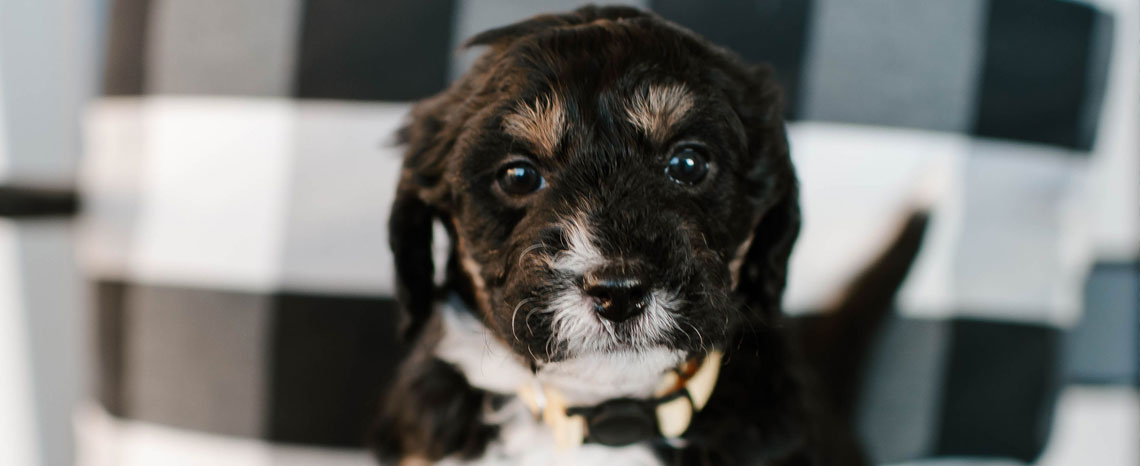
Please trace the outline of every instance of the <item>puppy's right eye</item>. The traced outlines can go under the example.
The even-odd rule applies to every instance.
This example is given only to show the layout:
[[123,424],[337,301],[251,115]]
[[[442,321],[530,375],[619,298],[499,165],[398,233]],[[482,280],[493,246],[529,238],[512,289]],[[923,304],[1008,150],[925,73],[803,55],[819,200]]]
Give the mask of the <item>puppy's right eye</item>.
[[515,196],[520,196],[533,193],[545,187],[546,182],[536,168],[529,164],[524,162],[517,162],[506,166],[499,171],[498,178],[498,184],[504,193]]

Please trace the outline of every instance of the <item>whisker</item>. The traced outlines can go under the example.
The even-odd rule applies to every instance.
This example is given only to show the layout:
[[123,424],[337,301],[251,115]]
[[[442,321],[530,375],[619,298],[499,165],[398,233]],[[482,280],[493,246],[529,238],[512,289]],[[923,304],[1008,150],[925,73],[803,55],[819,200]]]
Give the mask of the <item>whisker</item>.
[[[691,323],[685,322],[693,331],[698,336],[699,342],[699,349],[703,352],[707,352],[707,348],[704,341],[703,336],[697,327]],[[683,332],[687,335],[689,332]]]
[[531,300],[531,298],[525,298],[518,303],[514,308],[511,318],[511,327],[512,335],[516,341],[521,341],[517,334],[516,329],[516,317],[518,312],[520,308]]
[[523,250],[518,259],[517,264],[520,268],[523,266],[523,262],[527,255],[545,247],[545,244],[539,243],[530,246]]

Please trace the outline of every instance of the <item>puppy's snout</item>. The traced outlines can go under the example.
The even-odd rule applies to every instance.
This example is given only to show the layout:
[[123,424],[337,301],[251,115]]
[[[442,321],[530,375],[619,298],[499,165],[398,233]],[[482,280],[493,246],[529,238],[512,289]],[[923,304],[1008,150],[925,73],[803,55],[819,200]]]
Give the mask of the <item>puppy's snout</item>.
[[611,271],[599,271],[587,275],[584,279],[583,288],[586,294],[593,298],[595,310],[598,314],[607,319],[616,322],[621,322],[629,318],[644,312],[649,300],[649,291],[646,282],[635,275]]

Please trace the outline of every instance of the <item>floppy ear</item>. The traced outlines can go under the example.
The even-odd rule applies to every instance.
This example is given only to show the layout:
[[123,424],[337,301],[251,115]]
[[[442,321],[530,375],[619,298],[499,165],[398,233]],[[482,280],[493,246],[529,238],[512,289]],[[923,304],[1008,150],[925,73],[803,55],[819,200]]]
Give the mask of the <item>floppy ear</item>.
[[431,253],[433,212],[431,208],[420,198],[414,187],[405,186],[410,182],[401,181],[389,219],[389,244],[394,254],[396,275],[397,297],[400,305],[404,312],[404,318],[402,334],[407,341],[411,341],[420,333],[430,317],[435,293],[433,280],[434,274],[434,266]]
[[738,288],[752,308],[761,311],[763,317],[771,317],[780,312],[782,295],[786,284],[788,261],[800,228],[801,221],[796,174],[790,158],[783,116],[782,93],[772,77],[771,69],[764,65],[747,67],[740,77],[745,80],[744,90],[737,96],[737,111],[747,129],[748,149],[756,161],[748,177],[753,180],[753,189],[749,196],[762,212],[753,232],[752,241],[741,268]]
[[798,201],[798,189],[793,185],[785,190],[782,197],[761,217],[753,234],[753,240],[740,271],[741,275],[738,288],[742,292],[753,309],[760,310],[766,318],[780,313],[782,296],[786,284],[788,263],[791,251],[800,229],[800,211]]
[[403,335],[407,341],[412,341],[419,335],[431,317],[435,292],[432,250],[433,221],[443,215],[443,205],[448,195],[443,172],[445,159],[455,138],[450,136],[440,116],[452,103],[446,93],[416,105],[412,110],[409,124],[401,129],[398,136],[401,143],[407,144],[404,162],[388,224],[389,242],[395,261],[397,297],[404,312]]

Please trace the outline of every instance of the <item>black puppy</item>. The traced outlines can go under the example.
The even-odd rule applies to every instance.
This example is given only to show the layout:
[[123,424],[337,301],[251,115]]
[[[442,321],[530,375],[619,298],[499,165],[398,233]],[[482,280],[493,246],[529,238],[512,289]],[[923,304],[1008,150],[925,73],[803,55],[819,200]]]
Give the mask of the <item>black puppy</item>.
[[[789,255],[800,227],[797,187],[781,115],[780,92],[765,67],[745,65],[738,57],[657,16],[634,9],[587,7],[568,14],[542,16],[477,35],[468,44],[490,46],[469,72],[442,93],[418,104],[401,136],[409,145],[390,222],[401,304],[407,313],[406,337],[416,345],[383,407],[375,436],[382,461],[499,464],[863,464],[851,431],[812,396],[780,309]],[[445,284],[435,283],[432,249],[433,222],[446,228],[450,249]]]

